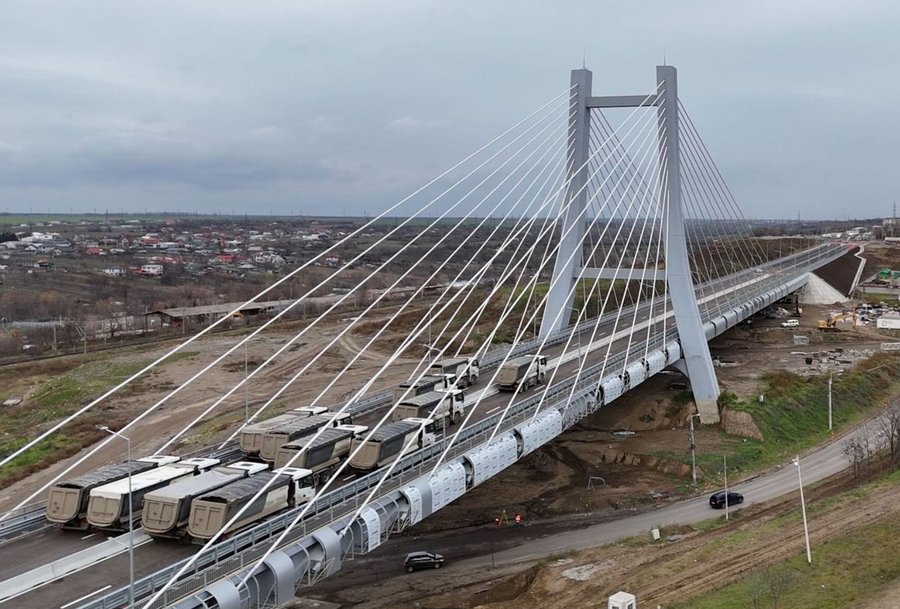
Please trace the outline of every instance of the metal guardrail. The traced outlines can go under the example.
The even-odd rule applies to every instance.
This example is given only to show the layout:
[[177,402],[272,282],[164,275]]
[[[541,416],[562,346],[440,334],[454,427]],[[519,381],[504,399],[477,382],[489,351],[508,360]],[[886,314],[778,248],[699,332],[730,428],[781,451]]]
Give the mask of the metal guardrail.
[[[153,605],[153,609],[161,609],[188,595],[198,592],[213,582],[250,565],[266,552],[262,542],[270,540],[287,526],[302,508],[295,508],[267,520],[255,527],[217,544],[206,554],[198,558],[192,569]],[[576,383],[572,377],[556,384],[547,396],[536,395],[511,406],[498,433],[507,431],[527,418],[545,409],[566,403],[575,396],[581,397],[587,392],[595,390],[605,373],[619,374],[628,364],[643,358],[645,353],[677,338],[677,329],[673,326],[663,335],[654,336],[650,342],[632,345],[628,353],[620,352],[582,371],[583,378]],[[325,495],[310,508],[298,525],[285,537],[284,546],[310,535],[313,531],[353,514],[361,506],[363,495],[377,485],[382,472],[375,472]],[[847,249],[822,245],[817,253],[803,252],[759,267],[769,269],[777,268],[775,274],[760,281],[755,289],[743,288],[740,300],[745,303],[780,286],[784,286],[804,273],[844,254]],[[433,467],[449,440],[443,438],[436,443],[401,459],[379,490],[386,494],[423,475]],[[485,441],[504,414],[497,413],[463,430],[458,441],[445,458],[458,457]],[[136,582],[134,591],[136,600],[156,593],[186,563],[185,559]],[[79,609],[110,609],[121,606],[128,598],[127,587],[84,605]],[[734,309],[735,299],[706,308],[705,322]],[[737,281],[757,271],[747,270],[734,276],[710,282],[706,288]],[[375,408],[382,395],[376,395],[366,401],[366,409]],[[564,400],[551,403],[550,399],[568,390],[570,394]],[[592,320],[579,325],[579,331],[597,322]],[[563,338],[571,331],[566,329],[560,332]],[[528,344],[523,353],[535,346]],[[548,342],[560,339],[552,335]]]

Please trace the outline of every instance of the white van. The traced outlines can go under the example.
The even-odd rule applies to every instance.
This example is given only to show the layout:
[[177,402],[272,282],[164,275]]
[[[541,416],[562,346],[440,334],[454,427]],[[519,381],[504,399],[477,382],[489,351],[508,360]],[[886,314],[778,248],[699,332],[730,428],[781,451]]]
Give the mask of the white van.
[[785,328],[799,327],[800,324],[798,319],[789,319],[781,323],[781,326]]

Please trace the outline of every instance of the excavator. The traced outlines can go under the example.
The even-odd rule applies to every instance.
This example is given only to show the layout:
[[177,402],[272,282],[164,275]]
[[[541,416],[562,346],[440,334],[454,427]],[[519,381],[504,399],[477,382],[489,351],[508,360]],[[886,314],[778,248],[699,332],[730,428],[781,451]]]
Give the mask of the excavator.
[[852,322],[855,326],[857,318],[857,314],[854,312],[847,311],[837,314],[833,314],[827,319],[817,320],[817,327],[822,330],[829,331],[838,331],[837,324],[840,322]]

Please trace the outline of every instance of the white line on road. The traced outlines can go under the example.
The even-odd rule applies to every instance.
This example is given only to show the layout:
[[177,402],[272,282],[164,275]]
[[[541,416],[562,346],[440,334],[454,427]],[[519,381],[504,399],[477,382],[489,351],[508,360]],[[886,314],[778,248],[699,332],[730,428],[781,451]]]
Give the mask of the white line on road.
[[75,605],[91,597],[112,587],[112,584],[109,584],[103,587],[66,604],[61,605],[60,609],[64,609],[71,606]]
[[80,538],[83,540],[92,537],[98,533],[95,532],[93,533],[91,533]]
[[498,406],[486,412],[485,414],[488,415],[500,409],[500,406]]

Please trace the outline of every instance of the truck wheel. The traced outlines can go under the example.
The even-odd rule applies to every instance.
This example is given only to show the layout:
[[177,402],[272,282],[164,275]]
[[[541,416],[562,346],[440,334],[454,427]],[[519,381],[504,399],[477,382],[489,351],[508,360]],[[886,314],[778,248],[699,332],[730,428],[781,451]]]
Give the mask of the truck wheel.
[[542,372],[539,376],[539,381],[540,383],[544,383],[545,377],[545,373]]
[[452,424],[459,424],[459,423],[462,419],[462,413],[458,411],[453,413],[451,420]]

